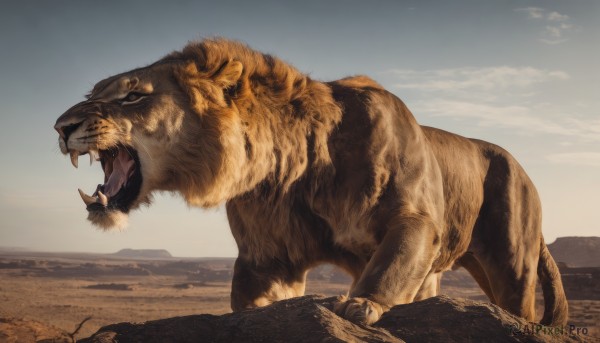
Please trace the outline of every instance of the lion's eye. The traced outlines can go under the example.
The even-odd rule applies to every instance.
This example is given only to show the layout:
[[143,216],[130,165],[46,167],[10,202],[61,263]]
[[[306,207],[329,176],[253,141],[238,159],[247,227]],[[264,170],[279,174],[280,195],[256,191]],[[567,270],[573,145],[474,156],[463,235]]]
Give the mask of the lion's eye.
[[135,92],[129,92],[125,97],[120,100],[122,104],[129,104],[134,103],[140,100],[144,97],[145,94],[143,94]]

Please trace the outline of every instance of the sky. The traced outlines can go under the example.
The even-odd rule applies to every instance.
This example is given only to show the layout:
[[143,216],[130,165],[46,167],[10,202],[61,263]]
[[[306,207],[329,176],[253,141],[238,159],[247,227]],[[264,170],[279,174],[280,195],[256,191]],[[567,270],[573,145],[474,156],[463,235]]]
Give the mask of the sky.
[[47,251],[113,252],[123,248],[166,249],[176,256],[237,256],[237,249],[228,228],[223,208],[208,210],[188,207],[177,194],[158,194],[152,206],[131,213],[127,230],[106,233],[92,227],[76,188],[91,192],[104,176],[97,164],[91,167],[82,162],[76,171],[59,151],[53,122],[68,108],[81,100],[97,81],[120,72],[147,65],[190,41],[217,36],[240,40],[258,50],[276,55],[316,79],[326,81],[362,73],[373,78],[404,101],[420,123],[496,143],[508,150],[519,160],[537,187],[543,203],[543,232],[548,243],[561,236],[600,236],[600,19],[600,2],[593,0],[448,1],[346,0],[294,1],[60,1],[7,0],[0,2],[0,203],[0,246]]

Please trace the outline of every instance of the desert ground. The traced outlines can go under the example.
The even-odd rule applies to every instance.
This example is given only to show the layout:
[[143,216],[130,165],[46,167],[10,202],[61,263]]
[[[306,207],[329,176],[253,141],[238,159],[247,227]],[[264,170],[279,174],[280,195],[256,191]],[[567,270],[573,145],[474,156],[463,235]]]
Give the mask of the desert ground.
[[[86,318],[91,317],[74,337],[78,338],[87,337],[104,325],[120,322],[140,322],[169,317],[203,313],[220,314],[230,312],[229,303],[230,282],[233,259],[183,259],[170,257],[134,256],[130,254],[67,254],[0,251],[0,317],[14,317],[41,321],[71,332]],[[582,296],[570,296],[570,323],[580,328],[586,328],[588,337],[600,337],[600,295],[597,288],[597,272],[595,282],[589,282],[590,277],[583,275],[584,281],[578,280],[575,285]],[[350,278],[335,268],[325,265],[310,272],[306,294],[340,295],[346,292],[350,283]],[[445,273],[442,285],[442,293],[452,296],[486,301],[486,297],[467,273],[461,269]],[[538,298],[538,316],[544,310],[540,293]],[[586,291],[582,287],[593,287]]]

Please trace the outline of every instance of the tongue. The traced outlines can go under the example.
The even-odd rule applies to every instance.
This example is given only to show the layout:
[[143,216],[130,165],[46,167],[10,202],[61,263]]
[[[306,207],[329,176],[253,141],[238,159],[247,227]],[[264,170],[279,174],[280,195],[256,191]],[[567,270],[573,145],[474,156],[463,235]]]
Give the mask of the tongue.
[[114,159],[112,168],[112,172],[109,177],[108,181],[104,184],[104,191],[105,195],[111,197],[117,194],[122,187],[126,185],[128,179],[133,172],[135,164],[133,160],[126,151],[125,149],[119,149],[118,156]]

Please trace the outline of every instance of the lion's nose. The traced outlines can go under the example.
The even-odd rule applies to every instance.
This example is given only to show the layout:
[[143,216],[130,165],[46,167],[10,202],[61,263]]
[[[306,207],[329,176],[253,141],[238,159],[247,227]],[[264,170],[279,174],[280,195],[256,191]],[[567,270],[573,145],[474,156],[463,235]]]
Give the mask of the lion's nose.
[[71,134],[81,126],[82,122],[74,123],[65,123],[57,122],[55,126],[54,125],[55,130],[59,133],[60,137],[66,142],[68,142],[68,139]]

